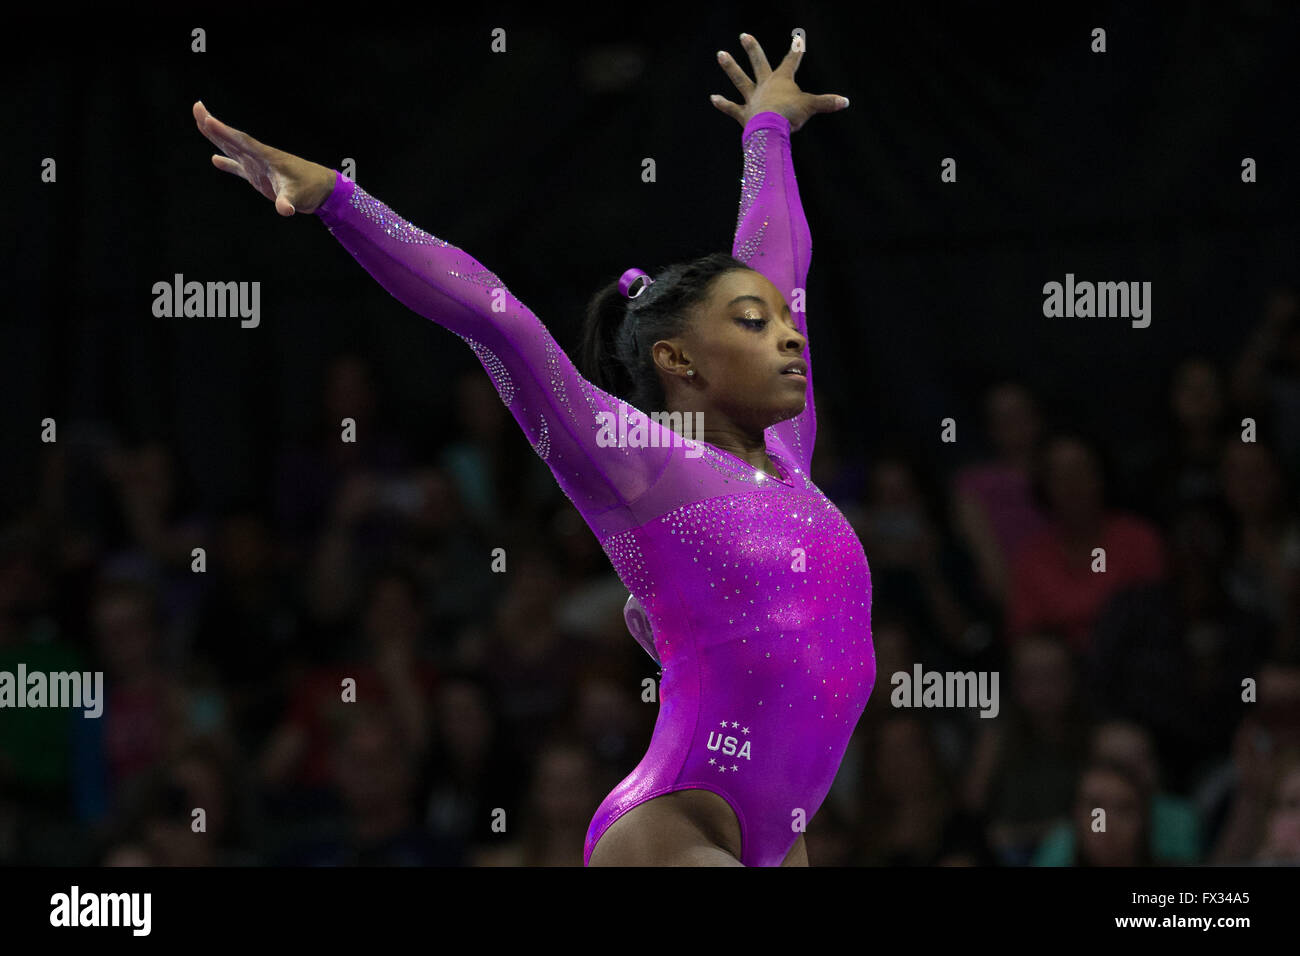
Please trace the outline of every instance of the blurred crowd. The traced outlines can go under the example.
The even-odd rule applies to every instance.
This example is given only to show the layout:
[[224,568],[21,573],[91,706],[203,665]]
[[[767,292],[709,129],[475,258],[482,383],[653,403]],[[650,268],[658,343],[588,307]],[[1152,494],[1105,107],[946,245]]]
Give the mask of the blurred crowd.
[[[174,440],[121,441],[112,423],[69,422],[43,451],[40,487],[0,525],[0,670],[104,671],[106,704],[98,720],[64,709],[0,709],[0,865],[581,865],[585,830],[600,800],[642,758],[658,709],[642,692],[657,667],[625,629],[625,587],[478,367],[460,376],[445,443],[430,446],[386,425],[378,368],[356,353],[329,362],[314,431],[263,464],[266,495],[216,506],[201,500]],[[857,528],[872,570],[877,683],[831,793],[807,830],[812,865],[1099,865],[1300,863],[1300,314],[1293,294],[1275,294],[1236,355],[1182,357],[1153,388],[1140,442],[1089,433],[1051,408],[1027,381],[986,381],[980,423],[962,424],[964,465],[942,475],[912,443],[852,445],[829,397],[821,394],[814,480]],[[923,670],[999,672],[1001,712],[893,707],[891,674]],[[343,418],[356,419],[357,442],[340,440]]]

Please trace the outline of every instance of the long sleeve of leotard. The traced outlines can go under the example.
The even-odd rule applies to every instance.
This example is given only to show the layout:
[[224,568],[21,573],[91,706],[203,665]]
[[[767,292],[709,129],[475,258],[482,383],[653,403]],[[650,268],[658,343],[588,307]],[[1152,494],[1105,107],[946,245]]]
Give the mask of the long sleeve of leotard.
[[[586,380],[538,318],[506,289],[502,281],[471,255],[411,224],[336,169],[334,190],[315,213],[347,251],[393,296],[415,312],[450,330],[468,343],[488,373],[501,398],[584,518],[630,503],[654,483],[668,462],[669,447],[622,447],[607,440],[620,415],[619,400]],[[627,405],[621,410],[631,422],[639,413]],[[605,428],[597,415],[602,412],[612,416]],[[431,369],[438,368],[435,352],[428,361]]]
[[[743,130],[743,179],[732,255],[765,276],[779,289],[792,309],[791,318],[806,338],[808,325],[802,305],[811,256],[811,233],[800,201],[792,159],[789,121],[777,112],[761,112],[750,118]],[[809,473],[816,432],[810,343],[803,356],[808,363],[806,406],[799,415],[768,428],[795,457],[805,474]]]

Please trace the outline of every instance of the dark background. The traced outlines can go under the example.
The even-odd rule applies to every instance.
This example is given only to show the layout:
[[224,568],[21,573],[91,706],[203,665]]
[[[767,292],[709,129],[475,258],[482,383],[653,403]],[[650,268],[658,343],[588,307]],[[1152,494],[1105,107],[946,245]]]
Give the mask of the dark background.
[[[355,158],[358,182],[409,220],[477,256],[574,351],[587,297],[632,265],[650,270],[730,245],[739,193],[740,127],[708,104],[710,92],[739,99],[713,57],[723,47],[748,67],[736,34],[754,33],[777,65],[795,25],[807,31],[801,88],[850,96],[846,112],[815,117],[793,137],[794,162],[814,245],[808,300],[821,418],[841,462],[836,503],[870,510],[867,476],[882,449],[906,445],[930,486],[945,487],[955,468],[985,455],[983,391],[1004,375],[1027,382],[1054,424],[1087,428],[1119,462],[1168,432],[1167,376],[1186,353],[1209,355],[1227,375],[1275,289],[1295,284],[1300,230],[1295,66],[1300,14],[1290,3],[1259,3],[1111,4],[1011,13],[972,3],[756,8],[747,3],[575,13],[444,7],[402,20],[358,10],[352,17],[33,20],[6,34],[3,119],[10,231],[4,256],[9,305],[3,316],[0,495],[13,567],[11,648],[32,621],[48,621],[55,638],[94,660],[93,606],[112,569],[152,549],[95,462],[102,449],[162,448],[178,490],[164,517],[219,535],[234,522],[270,553],[292,633],[257,718],[235,727],[221,759],[230,792],[251,805],[245,837],[225,841],[250,860],[280,859],[276,820],[296,813],[261,797],[253,768],[304,672],[344,658],[372,592],[327,613],[299,595],[324,533],[326,507],[294,509],[297,449],[320,441],[330,363],[347,354],[368,367],[378,404],[373,420],[395,448],[385,475],[437,464],[468,427],[457,397],[483,371],[463,343],[394,302],[310,215],[284,220],[244,182],[215,170],[189,111],[198,98],[220,119],[271,145],[332,167]],[[99,862],[110,847],[154,845],[109,799],[79,803],[75,757],[34,791],[10,765],[11,816],[30,836],[1,845],[16,862]],[[1081,280],[1151,281],[1154,310],[1149,329],[1118,319],[1045,319],[1042,286],[1070,272]],[[154,318],[151,286],[180,272],[186,279],[261,282],[261,327],[243,330],[238,319]],[[487,583],[482,612],[450,610],[425,589],[427,659],[436,670],[472,665],[457,649],[505,599]],[[649,666],[625,633],[608,635],[609,674],[639,710],[608,770],[614,781],[637,762],[652,720],[636,679]],[[168,672],[184,684],[223,603],[209,595],[163,600],[190,610],[160,618]],[[533,513],[504,506],[481,531],[489,545],[519,536],[551,549],[567,503],[537,491]],[[554,721],[571,733],[575,673],[556,667]],[[1139,510],[1161,491],[1121,474],[1112,501]],[[38,441],[43,417],[56,418],[65,459]],[[522,435],[505,438],[523,472],[539,474]],[[593,581],[611,577],[602,556],[578,545]],[[938,442],[940,419],[958,420],[957,444]],[[490,30],[507,29],[508,53],[490,53]],[[190,53],[190,29],[207,29],[207,53]],[[1107,53],[1089,52],[1094,26],[1107,29]],[[942,158],[957,159],[957,183],[939,181]],[[44,157],[58,161],[58,183],[39,181]],[[507,673],[476,676],[509,697]],[[871,707],[886,709],[889,686],[882,673]],[[1258,182],[1240,181],[1245,156],[1257,160]],[[645,156],[656,159],[657,183],[640,181]],[[379,543],[365,573],[394,559]],[[238,697],[225,670],[214,695]],[[999,630],[999,608],[975,613]],[[170,765],[161,744],[149,773]],[[340,486],[321,480],[326,503]]]
[[[1298,189],[1291,61],[1300,37],[1300,19],[1288,4],[1103,5],[1088,13],[995,14],[980,4],[877,6],[866,20],[819,5],[754,16],[744,5],[709,5],[688,16],[661,15],[639,30],[635,14],[519,16],[506,55],[487,52],[495,17],[440,12],[428,20],[253,25],[219,20],[208,23],[208,53],[190,54],[187,20],[31,28],[8,36],[20,69],[5,91],[11,173],[20,184],[37,157],[59,160],[59,183],[10,189],[15,228],[6,257],[16,295],[6,322],[4,431],[20,435],[43,415],[111,414],[127,428],[176,435],[208,497],[258,492],[254,461],[309,423],[312,374],[332,347],[364,347],[382,361],[395,412],[419,429],[446,399],[446,377],[431,370],[475,361],[463,347],[408,317],[338,256],[328,233],[308,220],[281,221],[254,191],[212,169],[188,112],[194,100],[262,141],[329,166],[352,157],[367,188],[413,221],[477,255],[570,346],[588,295],[633,264],[649,269],[729,245],[738,191],[738,127],[708,103],[709,92],[739,99],[712,56],[720,46],[743,59],[737,24],[759,37],[775,66],[796,20],[810,46],[797,78],[805,90],[850,96],[847,113],[817,118],[794,140],[800,191],[815,240],[809,312],[817,317],[820,381],[853,416],[845,424],[868,443],[890,422],[914,435],[975,410],[972,390],[993,368],[1028,377],[1081,416],[1131,434],[1151,412],[1155,376],[1184,350],[1224,353],[1239,344],[1267,291],[1296,272]],[[263,327],[153,319],[151,286],[175,274],[262,281]],[[1152,281],[1155,318],[1146,330],[1115,320],[1045,320],[1042,284],[1076,278]],[[20,501],[34,481],[36,448],[21,442],[5,462],[5,493]],[[1088,52],[1092,26],[1108,29],[1108,53]],[[957,159],[958,183],[940,183],[939,161]],[[1242,157],[1257,159],[1258,182],[1241,183]],[[656,159],[658,182],[641,183],[640,159]]]

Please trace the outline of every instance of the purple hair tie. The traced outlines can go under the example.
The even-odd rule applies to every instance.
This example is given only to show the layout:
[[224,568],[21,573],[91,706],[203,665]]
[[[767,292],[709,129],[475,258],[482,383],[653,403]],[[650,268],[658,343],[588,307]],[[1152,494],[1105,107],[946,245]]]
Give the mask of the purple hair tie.
[[[654,280],[646,273],[640,269],[632,268],[623,273],[619,281],[619,289],[622,295],[630,299],[635,298],[644,292]],[[631,291],[634,285],[636,291]]]

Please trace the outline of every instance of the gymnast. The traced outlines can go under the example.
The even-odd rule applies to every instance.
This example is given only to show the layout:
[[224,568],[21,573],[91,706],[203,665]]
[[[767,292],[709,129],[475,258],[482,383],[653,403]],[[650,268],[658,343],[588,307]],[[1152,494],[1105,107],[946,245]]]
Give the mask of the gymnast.
[[[808,866],[803,830],[825,799],[876,679],[870,629],[871,579],[863,548],[846,519],[810,479],[816,424],[803,296],[812,247],[793,172],[789,138],[814,115],[847,107],[841,96],[805,94],[793,80],[804,53],[800,35],[774,71],[754,37],[741,34],[755,80],[723,51],[718,61],[745,101],[742,106],[715,96],[712,103],[742,127],[743,179],[732,255],[718,252],[650,274],[631,268],[591,298],[582,348],[583,375],[539,320],[478,259],[406,221],[343,174],[263,144],[214,118],[199,101],[192,109],[200,132],[220,149],[212,164],[249,182],[285,216],[313,212],[352,256],[401,303],[463,338],[484,366],[500,397],[595,535],[629,593],[628,626],[661,668],[659,711],[646,756],[597,808],[584,847],[585,865]],[[604,420],[617,420],[620,411],[654,440],[616,445],[597,440]],[[660,411],[702,414],[703,432],[688,443],[661,422]]]

